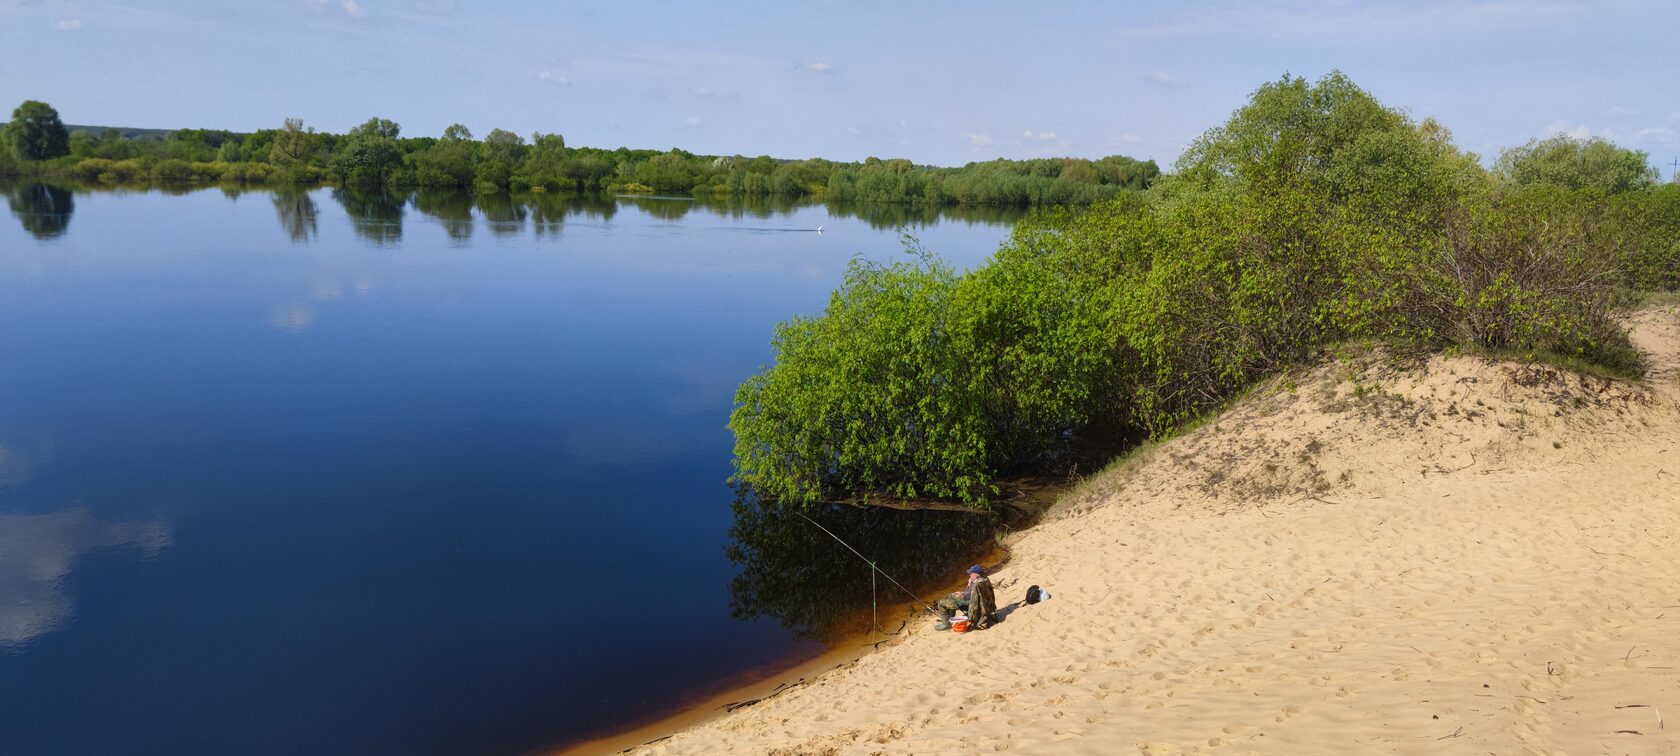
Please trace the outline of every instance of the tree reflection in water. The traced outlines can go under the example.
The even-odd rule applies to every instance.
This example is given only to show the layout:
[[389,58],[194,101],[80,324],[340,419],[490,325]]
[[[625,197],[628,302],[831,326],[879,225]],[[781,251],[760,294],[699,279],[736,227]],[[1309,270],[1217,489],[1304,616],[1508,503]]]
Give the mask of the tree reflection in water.
[[697,206],[698,201],[688,197],[665,196],[620,195],[615,198],[619,203],[636,207],[651,216],[662,220],[671,221],[680,220]]
[[357,236],[378,246],[393,246],[401,242],[403,221],[408,195],[374,191],[366,191],[343,188],[334,188],[331,193],[335,201],[339,202],[352,222],[353,229]]
[[37,239],[46,240],[57,238],[65,232],[74,209],[73,193],[70,189],[43,183],[19,183],[11,186],[7,192],[8,205],[25,230]]
[[516,236],[522,232],[528,212],[524,204],[516,202],[506,194],[482,194],[477,197],[477,206],[486,219],[486,223],[492,234],[499,237]]
[[[474,208],[483,216],[490,231],[499,237],[522,234],[529,218],[536,236],[558,236],[567,218],[578,216],[608,220],[623,206],[631,206],[661,220],[678,221],[694,211],[734,219],[789,216],[816,203],[810,201],[767,197],[718,197],[678,198],[559,193],[488,194],[480,196],[454,191],[397,192],[335,188],[330,193],[350,218],[357,236],[381,247],[400,244],[405,211],[412,198],[415,209],[440,223],[454,244],[469,244],[475,227]],[[944,207],[921,204],[881,203],[828,203],[825,210],[835,217],[857,217],[878,230],[930,225],[955,220],[971,223],[1010,224],[1029,214],[1023,209],[1003,207]],[[11,210],[26,230],[37,239],[54,239],[65,233],[73,208],[74,191],[127,191],[129,187],[23,183],[1,184]],[[308,191],[298,187],[274,187],[271,198],[281,227],[293,242],[312,242],[318,235],[318,207]],[[202,189],[197,184],[139,185],[146,190],[178,195]],[[244,187],[221,186],[230,198],[247,191]]]
[[317,205],[306,190],[289,187],[275,190],[271,198],[281,227],[294,243],[306,243],[314,240],[317,234]]
[[532,220],[534,234],[538,237],[559,236],[568,217],[581,216],[591,219],[611,220],[619,205],[610,197],[598,194],[582,195],[532,192],[519,198],[525,205]]
[[827,208],[832,215],[844,217],[858,217],[874,229],[892,229],[917,226],[926,226],[954,220],[997,225],[1015,223],[1033,212],[1022,208],[983,206],[975,207],[896,203],[828,203]]
[[[735,619],[773,618],[803,637],[827,638],[843,630],[845,621],[871,608],[870,565],[799,515],[798,508],[763,501],[738,489],[726,555],[740,570],[731,583],[731,609]],[[840,537],[926,601],[939,586],[955,581],[965,566],[991,549],[1002,519],[994,515],[943,511],[906,511],[882,508],[824,504],[804,513]],[[882,604],[902,603],[909,598],[885,579],[879,579],[874,588]]]
[[416,193],[415,207],[422,214],[435,219],[442,225],[453,245],[464,246],[470,241],[474,230],[473,205],[473,196],[465,192],[428,190]]

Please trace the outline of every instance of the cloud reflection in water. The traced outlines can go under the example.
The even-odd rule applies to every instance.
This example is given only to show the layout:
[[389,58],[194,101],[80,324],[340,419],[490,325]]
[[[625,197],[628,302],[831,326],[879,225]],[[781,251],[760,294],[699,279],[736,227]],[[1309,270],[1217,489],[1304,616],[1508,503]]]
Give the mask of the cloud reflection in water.
[[32,640],[65,624],[74,616],[74,598],[67,593],[65,582],[81,558],[100,549],[136,547],[142,559],[153,559],[171,543],[170,529],[161,521],[99,523],[90,511],[80,506],[56,512],[36,514],[0,514],[0,652],[17,651]]

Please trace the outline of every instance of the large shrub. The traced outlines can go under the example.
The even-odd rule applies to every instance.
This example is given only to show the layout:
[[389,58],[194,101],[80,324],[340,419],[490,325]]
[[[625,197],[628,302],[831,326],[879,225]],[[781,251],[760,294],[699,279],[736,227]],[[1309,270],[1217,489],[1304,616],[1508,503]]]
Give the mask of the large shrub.
[[[1290,76],[1264,86],[1223,125],[1204,134],[1148,193],[1022,223],[989,264],[961,278],[935,262],[890,266],[856,263],[823,315],[791,321],[776,331],[776,363],[742,385],[735,414],[737,479],[767,498],[804,503],[882,495],[986,501],[1000,475],[1054,464],[1074,436],[1099,426],[1137,433],[1162,432],[1220,403],[1254,382],[1341,340],[1370,338],[1572,357],[1633,372],[1638,361],[1615,317],[1638,286],[1675,285],[1679,261],[1680,189],[1607,194],[1605,189],[1501,181],[1453,146],[1447,130],[1387,108],[1338,73],[1312,83]],[[887,161],[830,178],[831,195],[904,191],[910,172]],[[1074,167],[1063,164],[1007,178],[1024,188]],[[978,190],[958,181],[957,201]]]
[[776,366],[747,380],[739,389],[730,424],[736,435],[736,478],[767,498],[808,504],[878,491],[901,499],[927,496],[980,501],[989,491],[985,426],[964,369],[962,345],[953,339],[950,322],[956,277],[951,269],[933,260],[886,265],[855,261],[821,317],[798,317],[777,327],[773,342]]

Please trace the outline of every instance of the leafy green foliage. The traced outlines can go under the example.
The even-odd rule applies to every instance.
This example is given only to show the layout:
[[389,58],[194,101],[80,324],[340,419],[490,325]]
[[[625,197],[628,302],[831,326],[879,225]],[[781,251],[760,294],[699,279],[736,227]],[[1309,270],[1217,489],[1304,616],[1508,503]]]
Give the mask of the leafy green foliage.
[[[961,278],[926,257],[919,266],[856,264],[823,316],[796,319],[776,331],[776,362],[742,385],[730,424],[736,435],[736,479],[767,498],[796,503],[888,496],[956,499],[983,506],[1001,474],[1056,465],[1072,438],[1095,429],[1158,435],[1203,414],[1262,378],[1343,340],[1377,338],[1437,347],[1461,345],[1488,352],[1553,355],[1635,374],[1638,361],[1615,317],[1640,286],[1675,286],[1680,268],[1680,187],[1607,194],[1607,187],[1503,182],[1454,147],[1446,129],[1385,107],[1338,72],[1313,83],[1289,76],[1263,86],[1224,124],[1204,134],[1151,190],[1021,224],[989,264]],[[906,166],[883,163],[868,168],[910,192],[918,181]]]
[[395,178],[403,163],[403,152],[397,140],[400,130],[399,125],[389,120],[375,117],[352,129],[339,144],[330,165],[333,174],[343,185],[362,189],[382,187]]
[[[290,118],[280,129],[245,133],[206,129],[103,131],[79,130],[65,140],[71,160],[34,166],[28,172],[68,176],[106,173],[77,165],[85,160],[143,161],[142,169],[109,174],[112,181],[157,180],[156,164],[172,160],[192,164],[188,170],[172,163],[164,172],[173,181],[274,181],[308,183],[326,178],[358,189],[415,187],[492,193],[532,191],[687,194],[700,198],[731,197],[826,200],[848,203],[884,203],[931,207],[1021,207],[1087,204],[1145,188],[1161,173],[1155,163],[1115,155],[1101,159],[998,160],[952,168],[918,166],[905,159],[869,158],[860,163],[838,163],[822,159],[780,160],[765,156],[704,156],[678,149],[664,151],[568,147],[560,134],[533,134],[530,140],[497,128],[477,142],[465,125],[453,124],[439,137],[403,138],[398,123],[374,117],[342,135],[319,133]],[[226,173],[200,164],[268,163],[269,170],[241,169],[235,178],[219,178]],[[0,173],[23,173],[18,161],[0,150]]]
[[1605,232],[1603,238],[1618,242],[1617,252],[1631,260],[1635,288],[1646,291],[1680,290],[1680,184],[1671,183],[1643,191],[1619,193],[1611,196],[1603,220]]
[[951,337],[950,320],[956,277],[951,269],[929,258],[919,262],[881,265],[855,259],[822,317],[797,318],[778,327],[773,343],[778,359],[777,368],[749,379],[740,389],[731,423],[737,434],[738,478],[763,495],[780,500],[813,503],[838,495],[877,491],[901,498],[928,496],[980,500],[988,491],[986,435],[965,372],[962,345]]
[[491,193],[508,189],[514,173],[525,157],[527,147],[522,137],[500,129],[494,129],[486,137],[482,147],[480,160],[476,168],[475,183],[481,190]]
[[13,111],[12,119],[3,129],[4,143],[16,159],[28,161],[48,160],[69,154],[69,138],[68,133],[56,110],[44,102],[30,100],[24,102]]
[[477,170],[478,145],[472,141],[470,132],[459,123],[447,127],[440,139],[428,147],[413,154],[411,160],[418,185],[430,189],[463,189],[471,187]]
[[319,153],[321,140],[313,128],[306,128],[302,119],[286,118],[282,128],[273,135],[268,158],[278,169],[294,183],[307,175],[307,170]]
[[1648,156],[1640,151],[1620,148],[1605,140],[1597,138],[1583,140],[1560,134],[1546,139],[1537,139],[1502,152],[1494,168],[1502,178],[1516,185],[1545,185],[1576,189],[1596,189],[1607,192],[1622,192],[1650,188],[1660,181],[1659,173],[1648,164]]

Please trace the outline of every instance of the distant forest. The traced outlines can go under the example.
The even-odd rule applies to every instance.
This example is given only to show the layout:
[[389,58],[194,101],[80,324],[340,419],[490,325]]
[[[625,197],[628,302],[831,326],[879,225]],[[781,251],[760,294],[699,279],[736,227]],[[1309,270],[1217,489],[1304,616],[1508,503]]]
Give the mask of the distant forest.
[[747,197],[966,206],[1020,207],[1087,204],[1148,187],[1161,173],[1156,163],[1117,155],[1098,159],[1064,158],[976,162],[957,168],[916,165],[905,159],[868,158],[861,162],[695,154],[684,150],[570,147],[559,134],[534,133],[528,138],[496,128],[480,139],[457,123],[438,136],[404,137],[397,122],[375,117],[343,134],[317,132],[296,118],[276,128],[246,133],[207,129],[166,130],[64,125],[50,105],[30,100],[18,108],[6,128],[6,150],[0,152],[0,173],[57,177],[103,183],[333,184],[354,189],[447,189],[476,193],[559,192]]

